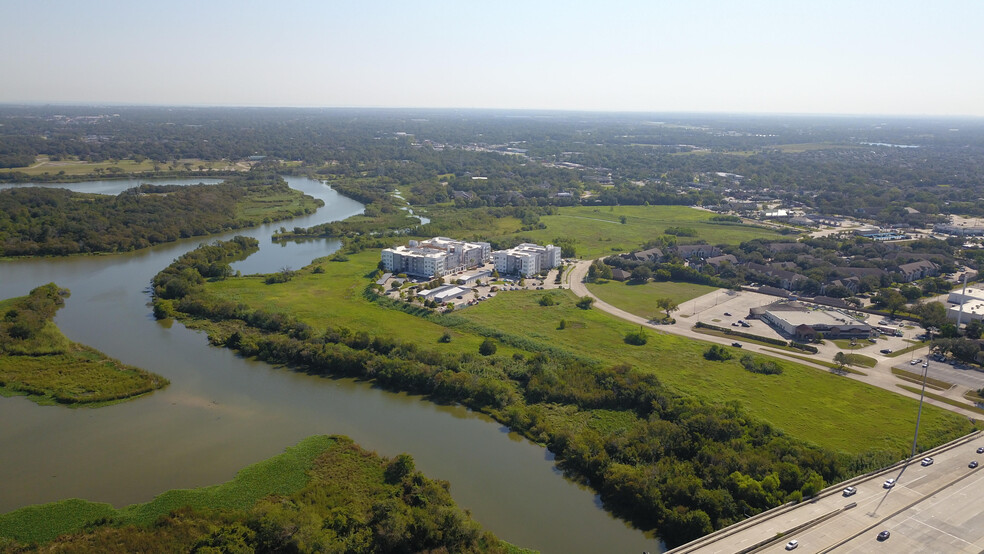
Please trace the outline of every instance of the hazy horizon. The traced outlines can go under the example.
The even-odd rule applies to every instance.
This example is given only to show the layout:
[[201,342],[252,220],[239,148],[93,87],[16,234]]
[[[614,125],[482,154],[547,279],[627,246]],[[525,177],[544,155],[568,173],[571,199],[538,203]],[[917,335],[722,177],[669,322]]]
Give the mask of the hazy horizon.
[[984,3],[952,0],[932,4],[910,1],[860,3],[837,0],[815,5],[762,0],[739,3],[712,0],[678,3],[628,1],[612,5],[595,2],[503,2],[492,5],[446,2],[416,4],[376,1],[348,4],[297,2],[272,5],[222,0],[200,4],[179,0],[163,5],[90,0],[41,2],[2,0],[0,14],[9,26],[0,40],[9,54],[0,59],[0,104],[129,106],[446,109],[685,114],[984,117],[984,74],[975,70],[984,52],[976,27],[984,18]]

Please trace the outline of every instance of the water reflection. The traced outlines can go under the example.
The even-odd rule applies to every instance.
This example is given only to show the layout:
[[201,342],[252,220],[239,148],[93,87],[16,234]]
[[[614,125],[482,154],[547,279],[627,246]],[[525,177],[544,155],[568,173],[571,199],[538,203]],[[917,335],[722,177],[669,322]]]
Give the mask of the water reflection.
[[[228,480],[243,466],[270,457],[311,434],[346,434],[366,448],[390,457],[408,451],[428,476],[451,481],[453,497],[488,528],[509,542],[550,552],[635,552],[660,550],[659,544],[599,509],[596,495],[560,477],[550,452],[510,432],[487,417],[457,406],[433,404],[413,395],[387,393],[360,381],[313,376],[239,357],[229,350],[209,347],[204,335],[177,324],[170,325],[152,319],[146,289],[152,276],[178,256],[208,239],[191,239],[123,255],[21,260],[0,263],[0,298],[23,295],[37,285],[53,281],[73,292],[55,320],[71,339],[91,345],[115,357],[169,378],[169,388],[132,402],[96,409],[42,408],[21,397],[0,398],[0,469],[0,512],[31,504],[75,497],[121,505],[145,501],[165,490],[210,485]],[[275,246],[268,237],[281,226],[309,226],[362,212],[361,204],[338,195],[319,181],[288,177],[291,186],[326,200],[326,206],[316,214],[227,235],[243,234],[260,239],[260,251],[234,266],[244,273],[271,272],[285,266],[299,268],[337,249],[337,241],[317,240]]]

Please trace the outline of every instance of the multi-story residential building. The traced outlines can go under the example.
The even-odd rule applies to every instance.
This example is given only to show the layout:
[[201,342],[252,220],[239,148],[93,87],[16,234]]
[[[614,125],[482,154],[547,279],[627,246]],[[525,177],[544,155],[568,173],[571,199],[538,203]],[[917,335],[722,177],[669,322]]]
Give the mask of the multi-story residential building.
[[560,247],[552,245],[542,246],[529,243],[523,243],[511,249],[493,252],[492,256],[496,270],[501,274],[518,274],[526,277],[534,275],[543,270],[559,266],[562,260]]
[[409,241],[408,246],[399,246],[382,250],[381,259],[386,271],[429,278],[443,276],[453,272],[480,265],[491,259],[491,245],[486,242],[471,243],[443,237],[436,237],[426,241]]

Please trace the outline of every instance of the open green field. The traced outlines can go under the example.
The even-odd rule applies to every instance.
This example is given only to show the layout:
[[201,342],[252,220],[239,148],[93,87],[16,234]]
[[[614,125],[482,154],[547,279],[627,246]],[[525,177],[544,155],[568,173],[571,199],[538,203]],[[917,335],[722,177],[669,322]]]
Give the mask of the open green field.
[[289,189],[279,194],[268,192],[262,196],[250,195],[236,205],[236,218],[257,221],[261,221],[265,218],[276,219],[282,219],[291,215],[301,215],[315,211],[318,207],[317,200],[294,189]]
[[[316,264],[324,269],[324,273],[312,273],[313,265],[301,271],[288,283],[266,284],[264,276],[248,276],[207,283],[208,292],[221,299],[242,302],[252,307],[276,313],[289,313],[316,329],[325,330],[328,326],[346,327],[354,331],[365,331],[374,336],[387,336],[398,340],[415,342],[422,347],[452,352],[476,352],[484,337],[453,331],[451,343],[440,343],[439,340],[446,330],[443,326],[405,313],[383,307],[364,298],[363,291],[370,282],[368,275],[375,270],[379,260],[379,250],[368,250],[348,256],[349,262],[320,261]],[[514,350],[502,344],[498,352],[510,355]]]
[[[904,450],[914,428],[917,402],[883,390],[791,362],[778,361],[785,371],[780,375],[754,374],[744,370],[737,360],[709,362],[702,358],[708,344],[647,330],[649,340],[644,346],[629,346],[624,341],[624,335],[638,328],[595,310],[580,310],[573,305],[576,299],[569,291],[554,292],[560,303],[544,308],[536,302],[542,293],[512,292],[460,312],[460,316],[480,324],[507,330],[511,333],[563,348],[606,364],[628,363],[655,372],[663,383],[680,392],[715,404],[738,399],[753,416],[763,419],[794,437],[835,450],[854,454],[877,449]],[[956,429],[970,430],[965,419],[940,409],[924,410],[922,424],[930,436]],[[565,329],[558,329],[557,322],[562,319],[569,322]]]
[[[543,244],[549,243],[559,237],[564,238],[572,237],[577,239],[577,256],[583,258],[595,258],[618,252],[631,251],[663,234],[668,227],[688,227],[697,230],[697,238],[684,237],[680,243],[701,239],[711,244],[736,244],[758,238],[778,238],[783,236],[772,230],[734,223],[721,223],[709,221],[715,214],[707,211],[681,206],[612,206],[608,207],[560,207],[557,215],[542,216],[540,220],[547,228],[517,233]],[[620,222],[622,215],[627,219],[625,225]]]
[[664,315],[656,304],[657,299],[664,297],[669,298],[678,304],[717,290],[717,287],[681,282],[656,282],[652,281],[641,284],[613,281],[600,282],[588,284],[588,289],[603,301],[638,316],[647,318]]
[[248,165],[233,163],[225,160],[211,161],[196,159],[183,159],[160,163],[149,160],[138,162],[130,159],[116,160],[110,160],[102,162],[90,162],[69,158],[56,161],[52,161],[46,156],[39,156],[34,164],[30,166],[17,168],[1,168],[0,173],[18,172],[33,176],[46,174],[55,175],[62,174],[68,176],[90,175],[94,177],[105,177],[133,173],[152,173],[156,170],[165,171],[182,171],[197,172],[205,170],[242,171],[249,169]]
[[[647,330],[649,341],[645,346],[628,346],[622,338],[636,327],[596,310],[580,310],[573,305],[576,299],[568,290],[551,292],[559,302],[556,306],[539,306],[542,291],[509,291],[481,304],[456,311],[455,317],[517,337],[516,344],[526,341],[543,344],[543,349],[560,348],[580,357],[611,365],[623,362],[654,371],[665,384],[678,391],[714,404],[737,399],[753,414],[795,437],[835,450],[853,453],[882,449],[903,450],[912,430],[906,422],[909,415],[914,423],[916,404],[907,398],[791,362],[778,362],[786,369],[782,375],[763,375],[746,372],[737,361],[707,362],[702,355],[708,344]],[[267,285],[259,275],[207,283],[210,294],[266,310],[289,313],[318,330],[330,325],[417,343],[422,348],[455,352],[476,352],[484,337],[452,327],[453,340],[445,345],[438,341],[446,328],[433,322],[369,302],[361,295],[378,260],[378,251],[370,250],[349,256],[349,262],[317,262],[326,272],[318,274],[307,268],[288,283]],[[923,415],[927,436],[967,427],[964,419],[933,407]],[[501,343],[498,354],[508,356],[518,350]],[[567,322],[565,329],[558,329],[561,319]]]

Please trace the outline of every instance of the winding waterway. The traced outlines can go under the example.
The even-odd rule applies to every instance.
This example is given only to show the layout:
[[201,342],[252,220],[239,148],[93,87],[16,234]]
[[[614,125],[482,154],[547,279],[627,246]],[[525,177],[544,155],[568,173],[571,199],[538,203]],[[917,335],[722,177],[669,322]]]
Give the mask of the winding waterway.
[[[0,263],[0,299],[23,295],[35,286],[53,281],[73,292],[55,320],[69,338],[94,347],[125,362],[165,376],[172,382],[168,388],[131,402],[95,409],[38,406],[22,397],[0,398],[0,513],[27,505],[75,497],[121,506],[146,501],[165,490],[216,484],[230,479],[238,469],[274,455],[312,434],[346,434],[364,447],[390,457],[406,451],[429,477],[450,480],[452,496],[487,528],[509,542],[547,552],[637,552],[662,550],[660,543],[607,514],[593,493],[561,477],[547,450],[505,430],[500,424],[464,408],[437,405],[416,397],[382,391],[366,383],[309,376],[236,356],[229,350],[209,346],[203,334],[157,321],[152,317],[147,289],[151,277],[175,258],[204,241],[195,238],[122,255],[32,259]],[[327,205],[315,214],[214,238],[248,235],[260,240],[261,250],[233,267],[245,274],[300,267],[339,248],[337,241],[316,240],[278,244],[268,238],[279,227],[309,226],[358,214],[363,206],[312,179],[288,177],[290,186],[324,200]],[[92,184],[78,183],[66,187],[93,192]]]

